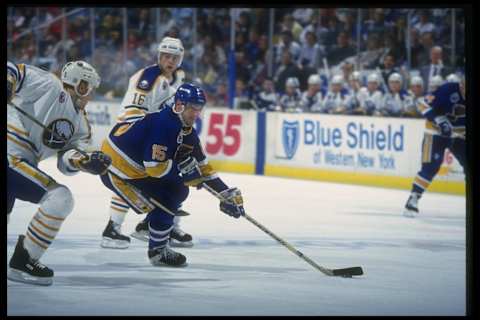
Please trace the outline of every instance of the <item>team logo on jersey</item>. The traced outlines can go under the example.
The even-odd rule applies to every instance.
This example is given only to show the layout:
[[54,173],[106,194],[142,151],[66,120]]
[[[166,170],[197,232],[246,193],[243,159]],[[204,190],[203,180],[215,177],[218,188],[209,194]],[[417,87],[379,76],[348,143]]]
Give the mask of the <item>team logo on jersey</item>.
[[139,83],[138,87],[141,89],[145,89],[144,90],[148,89],[149,85],[149,84],[147,80],[143,80]]
[[48,147],[54,149],[62,149],[66,145],[73,135],[74,131],[74,127],[72,123],[67,119],[56,119],[47,126],[48,130],[44,130],[43,135],[43,143]]
[[168,86],[168,84],[165,80],[162,85],[162,90],[166,90]]
[[66,99],[66,95],[64,91],[62,91],[59,97],[59,101],[60,103],[64,103]]
[[460,99],[460,97],[458,93],[456,92],[451,95],[450,96],[450,102],[453,103],[457,103]]
[[282,142],[285,153],[287,159],[292,159],[294,156],[298,147],[300,128],[299,121],[289,122],[284,120],[282,126]]

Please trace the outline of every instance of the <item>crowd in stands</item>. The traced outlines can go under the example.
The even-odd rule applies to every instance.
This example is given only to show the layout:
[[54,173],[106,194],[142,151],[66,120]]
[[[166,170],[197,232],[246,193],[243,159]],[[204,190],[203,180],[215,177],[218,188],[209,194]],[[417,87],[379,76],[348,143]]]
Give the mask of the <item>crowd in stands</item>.
[[[452,43],[451,8],[436,9],[366,8],[361,10],[361,18],[358,24],[358,10],[353,8],[275,8],[273,48],[269,51],[269,8],[244,8],[235,10],[235,62],[236,78],[234,107],[274,111],[339,113],[392,116],[418,116],[414,102],[419,97],[445,81],[457,81],[456,75],[464,73],[464,14],[458,9],[455,18],[455,60],[450,56]],[[182,66],[190,80],[202,85],[206,91],[209,104],[226,107],[229,101],[228,78],[228,62],[230,46],[230,10],[226,8],[197,8],[197,26],[195,43],[192,8],[160,8],[158,18],[155,11],[148,8],[127,8],[126,27],[122,8],[100,8],[88,9],[48,7],[42,8],[16,7],[7,10],[8,59],[42,66],[57,73],[65,61],[81,59],[92,63],[100,73],[103,82],[96,94],[112,99],[122,97],[127,86],[128,78],[137,70],[155,62],[158,36],[171,36],[180,38],[185,48],[185,55]],[[69,14],[63,27],[63,20],[55,18],[65,13]],[[125,51],[123,31],[127,31]],[[410,40],[410,52],[405,44]],[[269,75],[269,61],[273,69]],[[411,17],[409,27],[407,15]]]

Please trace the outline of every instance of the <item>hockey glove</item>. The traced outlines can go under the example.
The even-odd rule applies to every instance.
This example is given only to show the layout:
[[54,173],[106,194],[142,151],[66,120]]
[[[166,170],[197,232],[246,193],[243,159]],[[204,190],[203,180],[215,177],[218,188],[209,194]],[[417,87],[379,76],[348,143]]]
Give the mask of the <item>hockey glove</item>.
[[190,186],[195,186],[199,185],[202,181],[202,173],[197,161],[194,157],[190,156],[184,160],[177,165],[177,167],[181,174],[185,185]]
[[220,192],[220,196],[224,199],[220,203],[220,210],[225,213],[235,218],[239,218],[241,216],[245,214],[243,206],[243,198],[239,189],[235,188],[230,188]]
[[82,171],[90,173],[96,175],[101,175],[105,174],[112,161],[109,156],[100,151],[94,151],[87,156],[75,157],[70,160],[72,165]]
[[440,129],[441,135],[445,137],[451,137],[452,133],[452,126],[449,120],[444,116],[439,116],[439,117],[434,118],[435,122]]

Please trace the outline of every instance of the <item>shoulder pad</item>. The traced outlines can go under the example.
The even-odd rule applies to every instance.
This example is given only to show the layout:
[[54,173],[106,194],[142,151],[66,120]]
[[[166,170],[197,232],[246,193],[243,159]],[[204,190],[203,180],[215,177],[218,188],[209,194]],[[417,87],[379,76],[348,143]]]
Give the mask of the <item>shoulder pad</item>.
[[155,83],[156,79],[161,75],[161,70],[159,66],[157,65],[153,65],[145,68],[139,78],[137,84],[137,89],[139,89],[145,91],[150,91]]

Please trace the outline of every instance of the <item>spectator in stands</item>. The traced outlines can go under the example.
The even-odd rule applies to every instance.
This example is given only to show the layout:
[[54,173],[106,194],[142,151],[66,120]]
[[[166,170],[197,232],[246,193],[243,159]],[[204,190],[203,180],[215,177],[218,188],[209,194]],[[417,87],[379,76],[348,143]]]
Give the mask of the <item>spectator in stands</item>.
[[287,79],[285,86],[285,91],[280,97],[279,102],[280,106],[284,112],[294,113],[298,113],[303,111],[300,104],[301,100],[301,92],[299,88],[300,87],[299,80],[295,77],[291,77]]
[[381,74],[381,75],[383,79],[382,84],[382,88],[384,92],[388,92],[388,85],[387,87],[388,80],[393,73],[397,73],[400,71],[399,70],[395,65],[396,62],[395,57],[393,54],[387,54],[384,58],[382,63]]
[[430,62],[430,52],[431,50],[435,45],[433,37],[433,33],[428,32],[424,32],[420,37],[419,44],[420,42],[420,49],[418,50],[417,59],[417,63],[419,67],[426,65]]
[[349,37],[346,32],[343,31],[338,34],[337,39],[337,45],[333,46],[331,50],[327,52],[328,61],[331,66],[334,66],[338,64],[343,61],[343,60],[356,54],[355,49],[351,46]]
[[279,43],[275,46],[276,56],[275,62],[280,63],[282,59],[282,55],[285,50],[288,50],[291,54],[292,59],[295,63],[299,63],[300,54],[302,49],[298,42],[294,41],[292,33],[290,30],[285,30],[281,32],[281,39]]
[[338,42],[338,37],[339,33],[343,30],[343,26],[336,16],[327,16],[327,25],[319,30],[318,29],[319,34],[317,34],[318,38],[320,39],[320,43],[324,44],[326,48],[327,52]]
[[290,14],[286,14],[283,18],[282,27],[282,31],[290,31],[292,36],[292,41],[294,41],[298,43],[299,40],[300,42],[300,35],[303,29],[302,25],[296,21],[292,15]]
[[261,51],[259,47],[259,36],[258,31],[252,28],[249,33],[248,41],[245,45],[245,49],[246,55],[247,60],[250,65],[255,65],[257,64],[257,60],[261,59],[260,58]]
[[238,79],[238,77],[235,83],[235,95],[233,104],[234,104],[233,108],[236,109],[256,109],[254,102],[251,101],[251,96],[247,86],[244,80],[242,79]]
[[303,27],[304,27],[309,24],[314,13],[314,10],[311,8],[297,8],[299,9],[295,9],[292,15],[295,20]]
[[435,25],[429,21],[430,19],[428,10],[421,10],[420,14],[419,15],[419,22],[414,25],[414,27],[419,33],[421,37],[424,33],[433,33],[435,30]]
[[257,107],[258,111],[280,111],[281,109],[279,105],[279,96],[275,89],[273,79],[269,78],[265,78],[262,85],[262,90],[255,96],[255,100]]
[[444,78],[453,71],[450,67],[443,65],[443,49],[438,46],[433,46],[430,51],[430,62],[428,65],[424,65],[420,67],[420,75],[425,83],[428,84],[427,91],[432,91],[432,88],[430,86],[431,79],[435,76],[440,76]]
[[301,71],[298,67],[292,60],[291,54],[288,50],[284,50],[282,56],[281,63],[275,73],[274,77],[275,87],[277,92],[283,92],[285,88],[286,79],[292,77],[299,79],[301,75]]
[[313,31],[308,31],[305,36],[307,41],[303,44],[299,60],[300,60],[301,65],[307,65],[312,68],[316,70],[321,66],[322,60],[324,58],[325,54],[323,49],[317,41],[317,37]]
[[344,81],[342,75],[338,74],[333,76],[330,84],[330,88],[322,102],[323,108],[323,112],[331,114],[342,114],[347,112],[347,104],[350,98],[348,91],[344,87]]
[[216,92],[211,96],[212,100],[209,101],[211,105],[215,106],[224,107],[228,106],[228,101],[229,103],[228,96],[228,87],[226,83],[224,82],[219,82],[219,83],[216,88]]
[[322,103],[324,96],[324,92],[321,91],[321,77],[317,74],[312,74],[308,79],[308,89],[302,93],[300,104],[301,109],[305,112],[322,112]]

